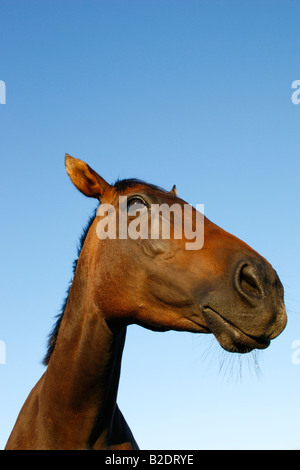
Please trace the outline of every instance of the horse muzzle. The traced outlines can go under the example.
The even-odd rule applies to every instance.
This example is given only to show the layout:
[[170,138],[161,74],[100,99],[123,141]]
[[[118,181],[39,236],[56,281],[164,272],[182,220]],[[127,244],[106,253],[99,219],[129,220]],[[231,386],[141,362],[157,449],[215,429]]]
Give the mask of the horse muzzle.
[[218,280],[216,288],[211,290],[207,298],[202,303],[201,310],[207,326],[214,335],[222,347],[227,351],[245,353],[255,349],[264,349],[268,347],[271,340],[277,337],[286,326],[287,318],[283,297],[283,287],[275,271],[267,261],[260,257],[256,258],[253,257],[241,260],[235,267],[232,274]]

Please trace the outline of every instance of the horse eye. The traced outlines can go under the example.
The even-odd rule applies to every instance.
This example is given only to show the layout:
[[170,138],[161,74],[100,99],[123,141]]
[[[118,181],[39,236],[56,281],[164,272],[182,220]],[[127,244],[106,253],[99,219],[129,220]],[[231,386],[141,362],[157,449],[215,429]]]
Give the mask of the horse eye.
[[127,209],[128,215],[131,215],[135,216],[137,215],[137,211],[141,211],[147,208],[147,206],[145,202],[142,199],[138,198],[134,198],[130,200],[129,200],[127,205]]

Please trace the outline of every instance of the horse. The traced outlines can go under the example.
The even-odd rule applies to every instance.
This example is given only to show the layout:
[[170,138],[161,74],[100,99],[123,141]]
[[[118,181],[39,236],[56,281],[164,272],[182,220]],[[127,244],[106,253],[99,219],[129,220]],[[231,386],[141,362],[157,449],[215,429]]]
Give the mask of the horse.
[[[232,353],[247,353],[254,349],[264,349],[284,330],[287,320],[282,285],[277,274],[268,261],[242,241],[219,227],[203,216],[204,244],[198,249],[187,249],[188,236],[174,237],[174,229],[169,237],[142,237],[120,236],[120,227],[115,231],[116,237],[105,236],[99,223],[104,220],[104,213],[95,211],[82,235],[78,259],[75,263],[73,277],[65,303],[51,334],[44,362],[47,367],[43,375],[31,391],[22,408],[7,442],[6,449],[84,450],[128,450],[139,449],[135,439],[117,404],[117,395],[122,355],[127,325],[136,324],[154,331],[176,330],[196,333],[213,334],[224,349]],[[198,211],[179,197],[175,186],[169,191],[137,179],[124,179],[110,185],[85,162],[66,154],[65,159],[66,170],[74,186],[87,197],[96,198],[100,203],[97,207],[113,208],[116,220],[124,216],[128,228],[139,212],[146,220],[150,220],[151,208],[158,205],[192,208],[186,218],[195,229]],[[170,227],[175,228],[175,218],[170,217]],[[126,202],[120,209],[119,198]]]

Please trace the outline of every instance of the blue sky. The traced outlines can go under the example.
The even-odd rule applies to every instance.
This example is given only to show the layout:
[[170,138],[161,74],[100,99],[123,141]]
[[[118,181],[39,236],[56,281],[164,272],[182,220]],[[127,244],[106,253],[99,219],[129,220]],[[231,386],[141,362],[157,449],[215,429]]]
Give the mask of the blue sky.
[[96,204],[72,188],[64,169],[65,152],[85,160],[109,182],[126,177],[138,177],[170,189],[176,183],[180,196],[192,204],[203,203],[208,218],[245,241],[270,261],[284,284],[289,321],[286,330],[267,349],[257,355],[239,357],[223,352],[212,337],[182,333],[154,333],[135,326],[129,327],[123,359],[118,403],[142,449],[300,449],[300,365],[292,362],[293,342],[300,339],[299,248],[299,140],[300,106],[292,103],[292,81],[300,79],[299,55],[300,51],[299,1],[192,1],[163,0],[33,1],[2,0],[0,8],[0,79],[6,83],[6,105],[0,105],[1,209],[1,293],[0,338],[6,345],[6,364],[0,364],[0,449],[4,446],[19,411],[29,392],[44,371],[41,361],[45,351],[46,341],[65,294],[80,232]]

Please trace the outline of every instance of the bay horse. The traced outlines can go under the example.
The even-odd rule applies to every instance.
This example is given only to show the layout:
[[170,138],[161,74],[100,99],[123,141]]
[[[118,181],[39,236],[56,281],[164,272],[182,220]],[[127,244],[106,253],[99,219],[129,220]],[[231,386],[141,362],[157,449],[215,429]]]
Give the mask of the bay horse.
[[[116,402],[126,327],[131,324],[137,324],[155,331],[177,330],[198,333],[213,333],[222,347],[229,352],[246,353],[256,348],[263,349],[283,331],[287,320],[283,297],[283,287],[275,271],[267,261],[245,243],[222,229],[204,217],[204,245],[198,250],[185,250],[186,237],[165,239],[128,238],[98,238],[97,225],[101,217],[95,212],[82,236],[80,253],[75,265],[73,278],[65,304],[50,337],[47,353],[45,357],[46,371],[31,391],[21,410],[7,443],[6,449],[139,449],[137,444]],[[73,184],[86,196],[98,199],[101,204],[111,204],[119,217],[117,203],[119,196],[127,196],[127,212],[136,207],[150,215],[151,204],[187,204],[178,197],[175,186],[170,192],[136,179],[122,180],[110,185],[84,162],[67,154],[65,158],[66,170]],[[193,207],[192,216],[197,212]]]

